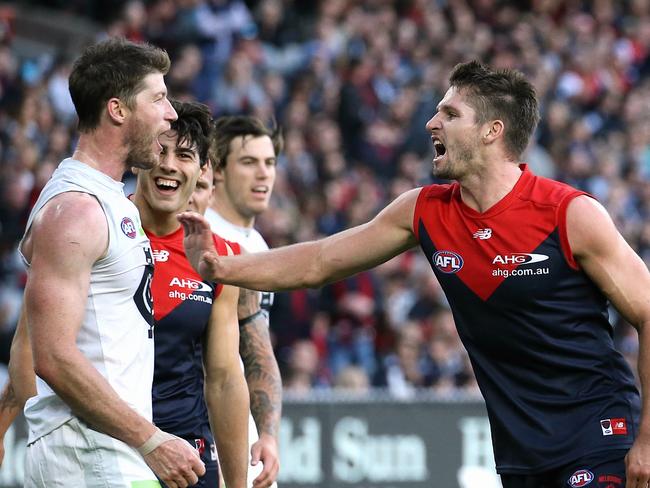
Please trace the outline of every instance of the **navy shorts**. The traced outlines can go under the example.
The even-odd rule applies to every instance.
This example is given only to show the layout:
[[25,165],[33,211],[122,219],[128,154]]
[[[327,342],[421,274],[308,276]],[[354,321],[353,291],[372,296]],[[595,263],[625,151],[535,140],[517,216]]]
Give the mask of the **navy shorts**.
[[628,450],[618,450],[599,453],[582,458],[565,466],[553,469],[543,473],[533,475],[501,474],[502,488],[624,488],[626,483],[625,472],[625,456]]
[[[185,438],[189,443],[196,448],[200,455],[201,459],[205,465],[206,472],[195,485],[190,485],[194,488],[219,488],[219,467],[217,457],[216,446],[212,440],[204,439],[193,439]],[[163,487],[167,486],[163,483],[161,483]]]

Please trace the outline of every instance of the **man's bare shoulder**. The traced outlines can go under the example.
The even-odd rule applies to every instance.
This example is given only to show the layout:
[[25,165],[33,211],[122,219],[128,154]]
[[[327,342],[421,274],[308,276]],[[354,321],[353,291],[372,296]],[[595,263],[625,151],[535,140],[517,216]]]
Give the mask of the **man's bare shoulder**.
[[96,260],[104,254],[108,243],[108,227],[105,215],[101,206],[94,196],[86,193],[78,192],[66,192],[55,196],[45,204],[34,219],[24,246],[25,254],[29,261],[31,251],[35,249],[42,250],[50,249],[54,255],[56,251],[65,251],[65,249],[73,249],[87,257]]
[[416,188],[404,192],[397,197],[380,212],[379,216],[386,217],[403,227],[410,229],[417,201],[417,200],[422,188]]
[[601,251],[605,251],[611,243],[610,240],[616,236],[617,232],[611,218],[604,207],[597,201],[593,198],[587,195],[581,195],[572,199],[567,208],[567,213],[566,217],[568,238],[571,244],[572,249],[576,255],[580,255],[583,251],[595,248]]

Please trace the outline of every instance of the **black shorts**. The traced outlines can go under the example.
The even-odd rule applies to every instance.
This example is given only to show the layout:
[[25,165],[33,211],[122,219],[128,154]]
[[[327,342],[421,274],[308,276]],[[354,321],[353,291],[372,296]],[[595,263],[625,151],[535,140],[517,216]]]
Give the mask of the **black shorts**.
[[599,453],[582,458],[565,466],[553,469],[543,473],[532,475],[502,474],[501,478],[503,488],[579,488],[585,487],[592,488],[624,488],[626,483],[625,472],[625,456],[628,450],[618,450]]

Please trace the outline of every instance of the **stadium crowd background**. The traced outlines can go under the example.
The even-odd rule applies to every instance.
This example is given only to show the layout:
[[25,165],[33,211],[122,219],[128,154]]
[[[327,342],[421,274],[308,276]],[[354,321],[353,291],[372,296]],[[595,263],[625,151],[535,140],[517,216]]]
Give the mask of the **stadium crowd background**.
[[[368,220],[400,192],[431,182],[432,147],[424,126],[446,89],[448,73],[456,63],[477,58],[496,66],[520,68],[535,84],[541,103],[542,121],[524,158],[536,173],[566,181],[595,195],[607,208],[624,236],[644,259],[650,264],[650,2],[639,0],[538,0],[511,2],[495,0],[294,0],[203,0],[55,1],[41,2],[97,23],[96,39],[114,35],[153,42],[169,51],[173,66],[166,80],[172,97],[198,100],[210,105],[215,115],[244,113],[277,120],[284,130],[286,146],[279,160],[271,208],[258,219],[258,227],[272,247],[327,235]],[[271,323],[276,353],[282,369],[286,390],[299,394],[339,386],[365,391],[368,387],[383,387],[404,398],[421,388],[442,393],[478,393],[471,368],[454,329],[453,319],[431,270],[417,249],[372,271],[324,288],[276,294]],[[67,52],[21,58],[12,47],[11,16],[0,28],[0,358],[5,363],[21,303],[25,274],[15,249],[31,206],[58,162],[71,154],[76,141],[74,109],[66,89],[71,57]],[[635,368],[638,343],[635,330],[614,315],[616,343]]]

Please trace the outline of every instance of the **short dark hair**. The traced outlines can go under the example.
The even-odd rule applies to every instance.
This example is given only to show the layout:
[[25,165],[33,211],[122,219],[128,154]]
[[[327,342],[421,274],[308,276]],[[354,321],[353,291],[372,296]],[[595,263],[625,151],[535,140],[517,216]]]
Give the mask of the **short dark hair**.
[[114,97],[123,100],[127,107],[133,108],[134,98],[142,88],[144,78],[151,73],[167,73],[170,67],[170,58],[164,50],[146,43],[136,43],[120,38],[111,38],[86,48],[74,63],[69,79],[69,90],[79,119],[78,128],[81,132],[95,129],[99,124],[101,114],[107,101]]
[[171,100],[171,104],[179,117],[171,123],[171,130],[175,131],[177,136],[177,145],[187,141],[190,147],[195,145],[197,149],[201,168],[207,163],[212,131],[212,119],[211,112],[208,106],[198,102],[183,102],[175,100]]
[[455,66],[449,78],[449,85],[465,92],[468,104],[475,110],[477,123],[481,124],[491,120],[500,119],[505,123],[505,144],[508,151],[514,158],[519,158],[526,148],[539,120],[539,110],[535,89],[520,71],[509,69],[493,70],[477,61],[466,62]]
[[269,136],[272,142],[276,156],[282,151],[284,142],[283,138],[282,131],[273,120],[271,127],[266,126],[258,117],[238,115],[236,116],[224,116],[217,118],[214,122],[214,129],[211,147],[211,160],[215,170],[221,168],[225,167],[230,150],[231,141],[239,136],[244,137],[250,136],[254,137]]

